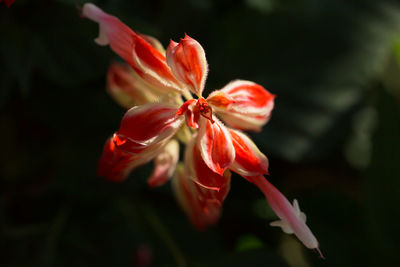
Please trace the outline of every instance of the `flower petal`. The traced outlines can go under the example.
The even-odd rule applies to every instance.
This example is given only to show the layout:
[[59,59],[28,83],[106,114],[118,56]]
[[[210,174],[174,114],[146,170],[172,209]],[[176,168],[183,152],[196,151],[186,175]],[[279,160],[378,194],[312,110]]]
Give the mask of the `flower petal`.
[[232,164],[235,158],[235,151],[232,142],[231,136],[228,131],[226,127],[216,118],[214,118],[214,123],[204,117],[200,117],[200,126],[196,144],[206,165],[212,170],[218,174],[222,175],[225,170]]
[[295,199],[293,207],[289,202],[283,194],[278,190],[267,180],[262,176],[255,176],[253,177],[247,177],[245,178],[253,182],[264,194],[268,202],[281,221],[271,223],[272,226],[280,226],[287,233],[294,233],[297,237],[307,248],[314,249],[318,251],[321,257],[323,257],[319,249],[319,244],[317,240],[309,228],[305,223],[305,215],[300,210],[297,202]]
[[233,163],[229,168],[233,171],[243,176],[254,176],[262,174],[268,174],[268,169],[269,163],[267,158],[257,147],[252,141],[251,139],[241,132],[230,129],[228,129],[231,136],[233,145],[235,150],[235,159]]
[[113,138],[109,138],[106,142],[103,151],[102,155],[99,161],[98,168],[97,172],[99,176],[105,177],[107,179],[114,182],[120,182],[124,181],[131,171],[137,166],[141,164],[141,160],[138,156],[127,153],[117,148],[114,143]]
[[199,127],[198,122],[200,117],[200,113],[196,111],[197,100],[193,99],[191,99],[187,101],[178,109],[177,115],[184,115],[185,117],[187,126],[188,126],[194,129],[198,129]]
[[185,168],[180,164],[177,168],[176,174],[172,180],[173,190],[178,201],[182,208],[189,217],[190,220],[195,227],[199,229],[203,229],[216,223],[220,216],[222,204],[230,189],[230,172],[225,172],[226,182],[223,187],[221,187],[219,191],[208,189],[196,183],[191,179],[186,176]]
[[175,76],[182,82],[187,85],[192,92],[200,97],[204,88],[205,81],[207,76],[208,68],[204,50],[200,44],[196,40],[186,35],[179,43],[171,41],[168,47],[166,52],[167,58],[167,62]]
[[179,144],[175,139],[169,141],[162,151],[158,154],[154,160],[154,165],[155,165],[153,174],[151,176],[148,180],[148,184],[153,187],[165,184],[168,180],[173,174],[175,170],[177,162],[179,158]]
[[247,130],[260,131],[262,126],[269,120],[274,104],[275,95],[271,94],[262,86],[249,81],[237,80],[230,83],[223,88],[212,92],[207,99],[208,102],[228,125],[241,130]]
[[136,105],[141,105],[156,101],[158,98],[152,87],[137,75],[129,65],[121,63],[114,62],[110,66],[108,70],[107,77],[107,90],[110,95],[122,106],[126,108],[130,108]]
[[192,179],[196,183],[208,189],[215,190],[217,191],[224,187],[228,181],[227,174],[219,174],[210,169],[206,164],[203,159],[200,152],[199,148],[195,145],[196,137],[194,136],[186,145],[185,153],[184,157],[185,167],[185,174],[187,178]]
[[153,103],[134,107],[127,111],[121,122],[120,128],[117,133],[118,140],[116,142],[117,146],[124,151],[135,154],[139,153],[151,146],[169,140],[178,130],[183,120],[183,116],[175,116],[178,109],[172,105]]
[[[82,7],[82,15],[98,23],[100,30],[99,37],[95,41],[100,45],[110,45],[111,49],[129,63],[142,78],[154,86],[162,88],[166,92],[176,92],[181,93],[184,91],[181,85],[176,79],[172,73],[166,62],[165,56],[152,45],[155,45],[154,40],[149,43],[140,35],[136,33],[123,23],[119,19],[104,12],[94,4],[88,3]],[[149,36],[145,39],[149,40]]]
[[163,46],[159,40],[152,36],[147,35],[139,33],[140,36],[148,43],[162,54],[165,56],[166,52],[166,51]]

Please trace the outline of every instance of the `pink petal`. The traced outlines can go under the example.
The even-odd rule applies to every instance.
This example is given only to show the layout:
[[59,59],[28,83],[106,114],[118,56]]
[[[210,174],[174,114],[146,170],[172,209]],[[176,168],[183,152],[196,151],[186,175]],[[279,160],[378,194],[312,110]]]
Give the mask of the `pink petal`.
[[186,35],[179,43],[171,41],[167,49],[167,60],[168,64],[171,68],[173,73],[180,81],[188,86],[190,90],[198,96],[201,96],[204,86],[208,71],[208,67],[204,51],[201,45],[196,41],[196,40]]
[[297,205],[297,207],[292,206],[283,194],[278,190],[262,176],[256,176],[252,177],[245,177],[254,183],[264,194],[267,200],[271,207],[277,215],[282,221],[285,226],[289,228],[289,233],[293,232],[304,245],[308,248],[317,250],[320,254],[321,257],[323,257],[319,249],[319,244],[317,240],[305,222],[305,217],[301,214],[299,210],[295,210],[295,208],[299,209]]
[[196,144],[206,165],[212,170],[218,174],[222,175],[225,170],[232,164],[235,158],[235,151],[232,142],[231,136],[226,128],[218,119],[214,118],[214,123],[207,119],[201,116],[200,121],[200,126]]
[[149,177],[148,184],[152,187],[159,186],[165,184],[173,174],[175,170],[177,162],[179,158],[179,143],[175,140],[171,140],[155,158],[154,161],[154,171],[150,178]]
[[253,82],[241,80],[237,80],[228,84],[222,89],[212,92],[207,99],[209,103],[227,124],[237,129],[259,131],[264,124],[269,120],[274,104],[274,100],[275,96],[267,91],[264,87]]
[[[88,3],[82,7],[82,15],[98,23],[100,28],[99,37],[95,41],[100,45],[110,45],[111,49],[129,63],[142,78],[151,84],[162,89],[167,92],[177,92],[181,93],[184,91],[181,86],[172,73],[166,62],[165,56],[153,46],[155,41],[150,44],[138,34],[133,31],[123,23],[119,19],[104,12],[94,4]],[[145,39],[149,40],[149,36]]]
[[235,160],[229,168],[233,171],[243,176],[254,176],[262,174],[268,174],[268,169],[269,163],[267,158],[247,136],[239,131],[229,129],[229,132],[232,138],[232,142],[235,150]]

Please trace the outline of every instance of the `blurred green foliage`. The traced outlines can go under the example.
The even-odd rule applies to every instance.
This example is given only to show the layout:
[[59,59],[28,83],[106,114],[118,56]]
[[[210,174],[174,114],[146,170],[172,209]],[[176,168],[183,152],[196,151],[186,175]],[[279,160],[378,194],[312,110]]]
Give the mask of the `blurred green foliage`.
[[318,238],[327,260],[323,261],[278,230],[267,226],[267,222],[274,219],[257,189],[236,175],[219,224],[204,232],[195,232],[175,203],[169,185],[152,190],[147,188],[146,180],[151,170],[151,164],[138,168],[124,184],[113,184],[96,177],[96,165],[106,138],[116,129],[124,112],[105,92],[105,74],[109,63],[117,57],[107,48],[97,46],[93,41],[97,34],[97,25],[80,17],[77,7],[85,2],[80,0],[17,0],[9,9],[0,3],[0,136],[2,143],[0,154],[0,266],[149,266],[214,266],[398,266],[400,246],[397,223],[400,218],[400,67],[399,53],[400,27],[400,7],[395,1],[343,0],[241,0],[192,0],[188,1],[166,0],[143,1],[105,0],[94,2],[108,12],[116,15],[135,30],[155,36],[166,45],[170,38],[177,40],[186,32],[204,46],[210,68],[205,94],[237,78],[257,81],[278,96],[271,121],[261,133],[250,134],[270,159],[272,180],[290,199],[296,197],[307,214],[309,224]]

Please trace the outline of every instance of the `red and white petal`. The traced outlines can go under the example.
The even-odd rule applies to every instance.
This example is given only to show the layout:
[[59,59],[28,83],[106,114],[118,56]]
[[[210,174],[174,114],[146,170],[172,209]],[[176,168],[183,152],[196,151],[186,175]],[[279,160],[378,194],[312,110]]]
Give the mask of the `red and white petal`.
[[222,175],[225,170],[232,164],[235,158],[235,151],[232,142],[231,136],[226,128],[218,119],[214,117],[214,123],[204,117],[200,117],[200,124],[199,131],[196,144],[206,165],[212,170],[218,174]]
[[153,102],[155,102],[158,98],[152,87],[136,74],[130,66],[126,64],[114,62],[110,66],[107,73],[107,91],[114,99],[117,102],[123,107],[130,108],[136,105],[141,105]]
[[150,161],[162,151],[167,143],[168,140],[166,140],[138,150],[138,153],[130,153],[125,150],[121,149],[121,140],[116,133],[110,138],[108,139],[104,147],[102,155],[99,162],[97,171],[98,175],[106,178],[111,181],[117,182],[121,182],[125,180],[129,174],[133,169]]
[[173,174],[175,170],[179,157],[179,143],[173,139],[167,143],[167,144],[159,154],[155,157],[154,162],[154,169],[153,173],[148,180],[148,184],[153,187],[165,184]]
[[218,191],[225,186],[230,175],[225,172],[219,174],[210,169],[206,164],[203,159],[198,146],[196,146],[196,137],[194,136],[186,145],[185,153],[184,157],[185,169],[185,175],[196,183],[200,185],[205,188]]
[[317,240],[305,222],[305,214],[300,211],[298,204],[295,199],[293,203],[293,207],[290,203],[282,193],[277,189],[267,180],[262,176],[255,176],[253,177],[247,177],[245,178],[253,182],[264,194],[269,204],[281,221],[271,223],[272,226],[278,226],[282,228],[286,233],[294,233],[301,242],[308,248],[317,250],[323,259],[323,256],[319,249],[319,244]]
[[239,130],[259,132],[261,131],[263,126],[269,121],[270,117],[262,116],[253,116],[249,114],[233,113],[235,112],[226,111],[216,108],[218,109],[215,109],[216,112],[225,123],[231,127]]
[[140,36],[153,47],[157,50],[162,54],[165,56],[166,52],[166,51],[163,46],[159,40],[152,36],[147,35],[139,33]]
[[207,76],[208,68],[204,50],[200,44],[196,40],[186,35],[180,40],[179,44],[175,42],[171,41],[168,47],[166,52],[167,62],[175,76],[183,83],[188,86],[191,91],[198,96],[201,96],[202,92],[204,88],[205,82]]
[[191,99],[187,101],[178,109],[177,115],[185,115],[186,125],[194,129],[198,129],[199,127],[198,120],[199,122],[200,113],[196,110],[197,100],[193,99]]
[[230,129],[228,129],[231,136],[233,145],[235,150],[235,159],[229,169],[243,176],[254,176],[259,175],[268,174],[269,162],[267,158],[258,148],[252,141],[251,139],[241,132]]
[[145,80],[154,86],[162,88],[166,93],[171,92],[176,92],[181,93],[184,91],[181,85],[172,73],[167,63],[164,55],[154,47],[154,40],[150,44],[140,35],[131,30],[128,26],[123,23],[117,18],[106,13],[93,4],[88,3],[83,6],[82,11],[83,16],[88,18],[98,23],[100,30],[99,37],[94,40],[100,45],[110,45],[111,49],[125,60],[129,64],[133,67],[138,74]]
[[226,182],[223,187],[221,187],[219,191],[206,188],[196,183],[187,176],[183,166],[180,164],[177,169],[176,174],[172,180],[173,189],[176,197],[183,210],[188,216],[192,224],[199,229],[204,229],[209,226],[215,224],[218,220],[221,214],[222,204],[230,189],[230,173],[226,171]]
[[183,121],[183,116],[174,116],[178,110],[174,105],[153,103],[134,107],[127,111],[122,119],[120,127],[117,133],[118,140],[115,141],[119,148],[127,152],[135,154],[139,153],[146,148],[170,139],[178,130]]
[[208,102],[227,124],[238,129],[247,130],[259,131],[264,124],[269,121],[274,104],[275,95],[271,94],[262,86],[249,81],[237,80],[230,83],[223,88],[212,92],[207,99]]
[[138,156],[133,155],[125,152],[117,148],[113,142],[113,138],[109,138],[106,142],[103,151],[102,155],[99,161],[97,171],[98,175],[104,177],[109,180],[115,182],[120,182],[124,181],[132,170],[141,163]]

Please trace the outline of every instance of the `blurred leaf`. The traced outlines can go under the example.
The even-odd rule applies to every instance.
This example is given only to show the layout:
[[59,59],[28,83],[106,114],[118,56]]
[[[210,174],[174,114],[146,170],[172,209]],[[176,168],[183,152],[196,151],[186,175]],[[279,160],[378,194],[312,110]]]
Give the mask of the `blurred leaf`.
[[272,220],[277,218],[276,214],[274,212],[265,198],[261,198],[263,199],[259,199],[253,202],[253,204],[252,208],[255,214],[259,217],[265,220]]
[[275,6],[276,5],[275,0],[246,0],[246,3],[248,6],[260,11],[260,12],[267,13],[273,10]]
[[263,243],[257,236],[251,235],[244,235],[240,237],[240,238],[237,242],[236,246],[236,250],[239,252],[242,252],[247,250],[258,249],[262,247],[263,247]]
[[379,101],[377,108],[379,119],[378,127],[373,140],[373,154],[371,163],[366,172],[364,184],[364,210],[366,218],[367,236],[370,240],[370,250],[374,252],[368,254],[368,258],[373,265],[390,265],[395,263],[400,264],[396,253],[400,250],[399,242],[400,236],[398,229],[398,218],[400,218],[400,208],[398,204],[400,201],[400,144],[399,140],[400,132],[400,107],[398,102],[393,97],[383,90],[380,90]]
[[[248,28],[248,35],[252,37],[253,44],[250,49],[258,52],[257,58],[265,58],[264,66],[258,65],[257,74],[247,73],[249,77],[261,83],[277,95],[275,109],[270,124],[266,126],[262,134],[253,134],[254,138],[265,152],[294,161],[313,159],[326,155],[344,140],[348,131],[351,121],[349,114],[360,106],[371,83],[380,76],[390,54],[395,34],[399,33],[400,11],[397,6],[389,2],[360,2],[356,5],[342,5],[340,1],[332,2],[322,4],[308,11],[313,13],[308,17],[301,16],[292,10],[279,12],[279,16],[264,20],[265,27],[253,27],[251,21],[239,28],[244,32],[243,27]],[[238,53],[242,66],[251,66],[254,59],[248,49],[237,48],[244,53]],[[291,24],[283,20],[290,17]],[[246,74],[246,70],[239,70],[242,74]],[[242,58],[241,54],[249,58]]]
[[372,136],[376,127],[377,121],[377,114],[376,110],[372,107],[366,107],[360,110],[354,115],[353,120],[353,126],[352,133],[345,148],[345,155],[348,161],[354,168],[363,169],[369,165],[371,159],[372,153]]
[[287,265],[281,258],[273,254],[269,251],[265,249],[255,249],[251,250],[247,250],[239,253],[228,255],[217,262],[216,266],[230,266],[234,267],[245,266],[259,267],[263,266],[278,267],[283,267]]

